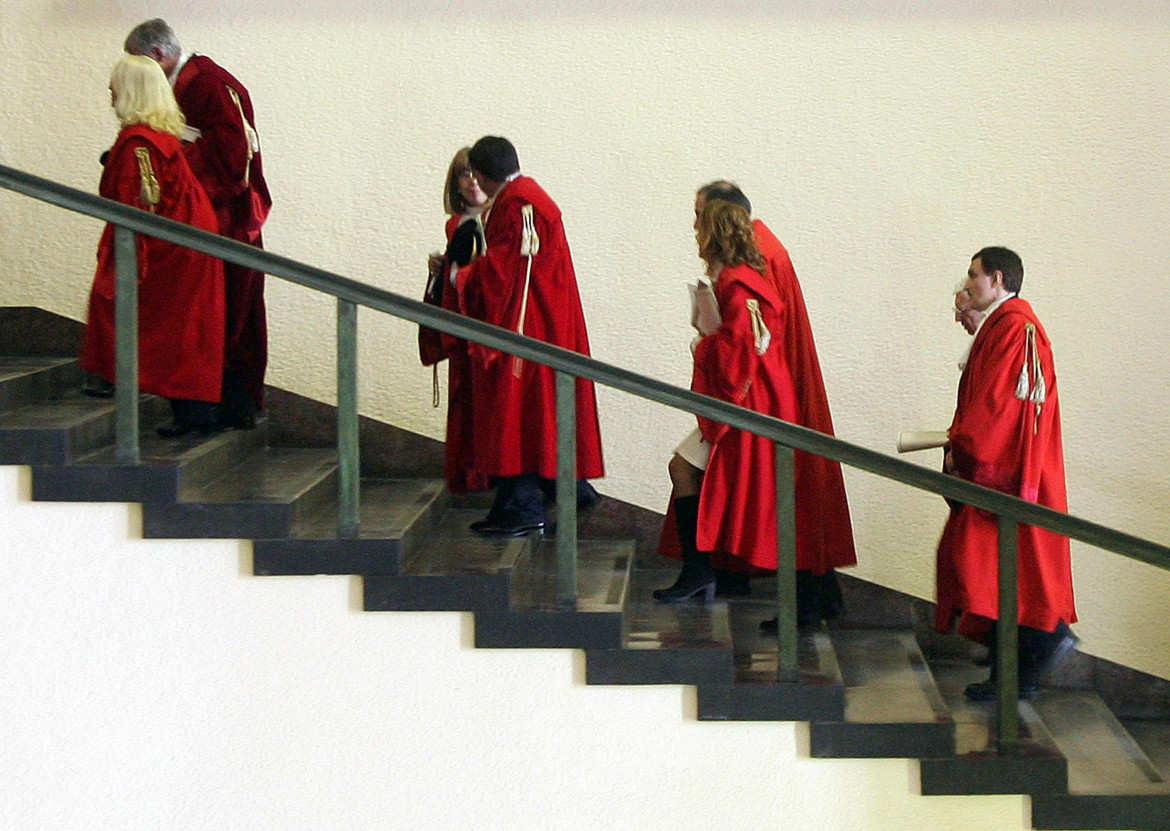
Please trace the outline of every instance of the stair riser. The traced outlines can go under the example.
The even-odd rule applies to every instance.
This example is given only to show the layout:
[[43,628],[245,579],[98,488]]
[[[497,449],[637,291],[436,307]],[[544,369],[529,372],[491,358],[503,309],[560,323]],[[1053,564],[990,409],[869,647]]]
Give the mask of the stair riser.
[[297,575],[397,575],[401,572],[402,540],[325,539],[321,540],[256,540],[253,545],[253,572],[258,576]]
[[955,732],[953,723],[939,724],[908,724],[904,723],[870,724],[843,722],[812,722],[810,729],[811,756],[821,758],[944,758],[955,754]]
[[1137,829],[1153,831],[1170,831],[1170,796],[1164,795],[1095,795],[1091,796],[1042,794],[1032,797],[1032,822],[1035,829]]
[[701,649],[643,650],[619,649],[615,650],[592,650],[587,653],[586,680],[587,684],[615,684],[644,685],[667,684],[709,685],[731,685],[734,681],[734,658],[731,650]]
[[531,611],[524,612],[476,614],[476,648],[549,648],[616,649],[622,646],[623,623],[620,613]]
[[698,689],[698,720],[727,721],[829,721],[843,719],[845,710],[845,687],[832,685],[774,684],[742,685],[733,686],[705,686]]
[[407,575],[403,576],[371,576],[364,579],[364,608],[368,611],[464,611],[485,612],[508,608],[510,588],[507,575],[447,575],[443,576]]
[[145,504],[143,511],[143,534],[145,538],[174,539],[274,539],[288,536],[292,523],[291,505],[254,503],[226,504],[203,503],[181,504]]
[[1068,793],[1068,766],[1065,758],[1054,755],[1048,758],[1000,758],[992,756],[980,758],[923,759],[920,764],[921,790],[922,795],[971,795]]
[[0,383],[0,413],[7,412],[52,398],[64,391],[78,388],[81,383],[81,374],[75,363],[68,363],[35,371]]

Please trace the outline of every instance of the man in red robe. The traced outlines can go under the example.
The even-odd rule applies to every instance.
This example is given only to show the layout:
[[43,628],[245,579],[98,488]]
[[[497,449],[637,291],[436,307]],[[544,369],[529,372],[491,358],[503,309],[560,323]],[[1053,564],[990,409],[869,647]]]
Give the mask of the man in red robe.
[[[982,314],[959,385],[956,410],[950,430],[943,470],[959,477],[1063,512],[1067,509],[1059,404],[1051,342],[1028,302],[1018,296],[1024,275],[1021,258],[1007,248],[989,247],[973,256],[964,288],[974,309]],[[1069,653],[1076,641],[1068,627],[1075,619],[1068,538],[1023,524],[1018,534],[1020,696],[1033,699],[1044,676]],[[937,630],[948,631],[957,619],[960,633],[994,648],[994,622],[998,617],[997,550],[997,517],[975,507],[954,503],[937,551]],[[966,694],[977,701],[995,698],[994,670],[992,680],[970,685]]]
[[[252,104],[247,89],[233,76],[206,56],[184,53],[170,25],[161,19],[152,19],[132,29],[124,44],[126,52],[154,58],[167,74],[189,128],[184,149],[191,168],[206,191],[215,210],[221,235],[262,248],[261,228],[272,204],[264,176]],[[264,402],[264,379],[267,361],[267,337],[263,273],[225,261],[225,339],[222,399],[219,416],[222,426],[250,429]]]
[[[516,150],[506,138],[487,136],[475,142],[468,159],[482,190],[494,199],[485,222],[486,252],[456,275],[460,311],[469,316],[589,356],[588,338],[576,278],[559,208],[533,179],[521,175]],[[490,476],[497,490],[494,503],[486,518],[472,525],[473,530],[490,535],[517,535],[544,528],[546,520],[541,483],[557,476],[555,405],[555,371],[545,366],[471,343],[474,409],[477,414],[474,439],[477,469]],[[604,475],[599,426],[593,382],[576,379],[578,501],[587,504],[597,497],[585,480]]]
[[[798,617],[804,624],[839,615],[843,606],[834,568],[857,564],[850,517],[840,463],[798,450],[794,458],[797,543]],[[778,316],[773,334],[782,340],[781,356],[791,381],[795,409],[789,421],[834,436],[831,414],[806,305],[789,253],[761,220],[753,220],[756,244],[765,260],[768,281],[773,290]],[[664,524],[660,552],[675,557],[680,550],[679,528],[689,538],[692,522],[697,523],[696,542],[700,550],[710,550],[719,595],[748,594],[748,577],[763,567],[774,568],[775,563],[754,563],[755,572],[746,571],[743,559],[723,553],[709,529],[717,526],[720,518],[703,514],[695,495],[700,488],[720,489],[720,476],[708,481],[699,465],[704,460],[676,455],[670,465],[675,494],[667,520]],[[741,500],[760,532],[775,540],[775,500],[774,487]],[[717,199],[741,206],[751,215],[751,203],[739,187],[721,179],[698,189],[695,202],[696,221],[708,201]],[[774,631],[775,620],[763,622],[764,631]],[[714,499],[704,501],[709,505],[720,504]]]

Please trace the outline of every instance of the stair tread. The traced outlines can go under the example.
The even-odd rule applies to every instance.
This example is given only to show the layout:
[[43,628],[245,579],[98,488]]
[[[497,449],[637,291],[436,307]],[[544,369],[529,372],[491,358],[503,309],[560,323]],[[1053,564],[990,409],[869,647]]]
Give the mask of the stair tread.
[[1048,729],[1061,753],[1069,760],[1069,793],[1074,794],[1141,794],[1170,795],[1170,782],[1165,781],[1156,766],[1096,693],[1076,690],[1044,690],[1039,698],[1031,704]]
[[[361,538],[388,539],[399,538],[414,525],[444,491],[443,480],[429,479],[371,479],[361,479],[359,525]],[[300,519],[293,525],[292,539],[329,539],[337,537],[338,523],[338,505],[335,499],[321,510]]]
[[[621,613],[625,601],[629,572],[634,558],[634,543],[630,540],[583,539],[578,541],[577,562],[577,594],[576,611],[581,612],[596,612]],[[536,537],[522,568],[518,569],[513,586],[512,603],[514,609],[529,610],[560,610],[557,601],[557,556],[555,539]]]
[[87,421],[113,412],[115,408],[113,399],[100,399],[86,396],[78,391],[69,391],[59,397],[26,405],[5,413],[0,413],[0,429],[26,429],[49,430],[66,429]]
[[28,356],[6,356],[0,355],[0,383],[45,371],[49,371],[76,363],[76,358],[62,357]]
[[924,724],[950,722],[951,717],[912,633],[892,630],[836,629],[831,632],[831,638],[846,688],[846,720],[853,723],[882,724]]
[[483,512],[477,509],[452,508],[444,511],[425,540],[407,555],[403,563],[403,574],[418,576],[433,576],[479,574],[492,575],[510,571],[529,544],[529,538],[496,538],[479,536],[467,530],[470,523],[482,518]]
[[[775,684],[779,665],[777,636],[761,632],[759,623],[776,615],[776,604],[770,600],[737,600],[728,604],[735,659],[735,684],[742,685]],[[827,633],[822,627],[805,627],[798,631],[798,672],[801,685],[842,685],[839,665]]]
[[331,449],[303,448],[262,448],[241,457],[240,461],[218,478],[195,487],[183,488],[182,503],[282,503],[295,500],[307,489],[336,470],[336,452]]
[[661,570],[635,569],[632,574],[626,610],[624,648],[637,650],[720,649],[730,650],[733,646],[728,606],[727,602],[666,604],[655,601],[652,595],[654,589],[669,585],[675,573]]

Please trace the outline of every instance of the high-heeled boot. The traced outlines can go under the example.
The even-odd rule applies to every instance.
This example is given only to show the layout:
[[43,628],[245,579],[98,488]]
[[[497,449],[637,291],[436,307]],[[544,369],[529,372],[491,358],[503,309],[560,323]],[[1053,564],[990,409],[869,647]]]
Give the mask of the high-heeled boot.
[[706,552],[698,552],[696,543],[699,496],[677,497],[674,502],[677,530],[682,551],[683,565],[678,577],[672,586],[654,591],[653,596],[658,602],[671,603],[684,602],[694,599],[711,602],[715,595],[715,575]]

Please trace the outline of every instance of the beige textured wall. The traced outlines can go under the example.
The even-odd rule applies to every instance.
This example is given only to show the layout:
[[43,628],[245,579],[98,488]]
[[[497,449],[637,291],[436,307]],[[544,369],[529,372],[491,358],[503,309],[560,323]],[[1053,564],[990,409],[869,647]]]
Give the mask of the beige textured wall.
[[[206,52],[237,73],[253,92],[276,207],[265,233],[271,249],[394,291],[419,294],[425,253],[441,244],[440,180],[453,149],[486,132],[503,133],[517,143],[523,167],[547,188],[565,211],[596,357],[678,383],[688,380],[684,280],[699,273],[690,232],[692,190],[714,176],[736,178],[792,253],[808,299],[840,436],[888,452],[899,429],[945,428],[953,405],[956,357],[965,337],[949,317],[950,290],[979,246],[1004,243],[1021,251],[1027,270],[1025,289],[1056,342],[1073,512],[1166,541],[1168,490],[1160,429],[1169,399],[1161,340],[1167,305],[1159,271],[1169,256],[1165,222],[1170,13],[1162,4],[1115,1],[1069,12],[1062,3],[950,2],[729,3],[716,10],[689,0],[662,12],[652,4],[581,0],[553,6],[528,0],[410,4],[402,2],[128,2],[13,0],[0,7],[0,161],[80,187],[96,189],[98,155],[115,134],[104,85],[126,30],[153,13],[168,17],[188,48]],[[86,221],[0,194],[0,300],[81,316],[98,228]],[[1085,650],[1170,678],[1170,627],[1163,612],[1170,578],[1078,545],[1075,564]],[[864,577],[927,597],[933,592],[933,548],[945,513],[941,501],[849,473],[848,482]],[[666,500],[665,461],[688,418],[602,391],[602,421],[610,474],[603,491],[658,510]],[[362,315],[362,409],[370,415],[437,437],[443,418],[430,408],[429,372],[417,366],[411,326]],[[319,398],[332,398],[332,304],[274,281],[269,289],[273,383]]]

